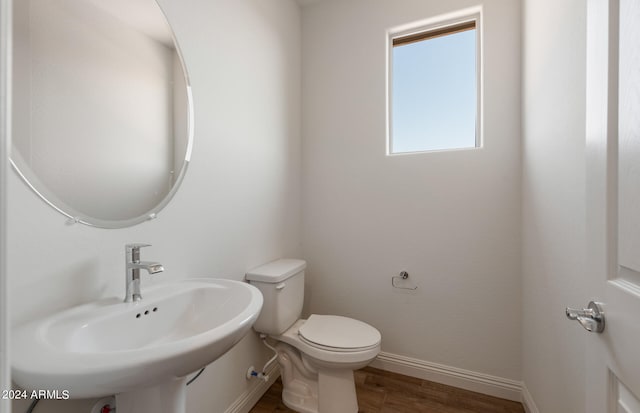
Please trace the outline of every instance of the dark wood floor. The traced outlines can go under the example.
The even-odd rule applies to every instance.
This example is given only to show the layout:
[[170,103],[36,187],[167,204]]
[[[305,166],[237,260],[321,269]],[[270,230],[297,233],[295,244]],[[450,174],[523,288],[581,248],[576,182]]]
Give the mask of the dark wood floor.
[[[524,413],[523,405],[518,403],[448,386],[381,370],[368,367],[355,372],[356,387],[359,406],[359,413]],[[270,388],[249,413],[295,412],[287,407],[281,401],[282,384],[279,378]]]

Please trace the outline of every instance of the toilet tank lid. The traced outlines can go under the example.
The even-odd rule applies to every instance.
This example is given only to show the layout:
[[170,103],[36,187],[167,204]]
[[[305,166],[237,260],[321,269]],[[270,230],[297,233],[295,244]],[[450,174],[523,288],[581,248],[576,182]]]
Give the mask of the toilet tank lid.
[[256,281],[268,283],[277,283],[285,280],[298,273],[306,268],[306,261],[298,259],[279,259],[253,269],[246,273],[246,280],[251,281]]

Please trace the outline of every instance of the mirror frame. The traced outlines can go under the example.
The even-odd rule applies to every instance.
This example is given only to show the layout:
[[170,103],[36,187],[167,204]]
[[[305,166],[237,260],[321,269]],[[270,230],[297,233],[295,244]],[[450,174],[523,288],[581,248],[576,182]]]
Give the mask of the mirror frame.
[[68,218],[67,224],[73,224],[78,223],[97,228],[112,229],[127,228],[157,218],[159,213],[171,200],[182,183],[191,159],[194,136],[194,110],[191,84],[186,65],[180,46],[176,38],[175,32],[164,10],[157,0],[154,1],[164,17],[171,34],[176,53],[180,61],[185,81],[187,100],[187,145],[184,162],[172,187],[160,202],[146,212],[138,216],[121,220],[108,220],[96,218],[80,213],[66,203],[44,185],[40,181],[23,160],[20,154],[11,147],[9,160],[13,169],[27,186],[43,201],[61,214]]

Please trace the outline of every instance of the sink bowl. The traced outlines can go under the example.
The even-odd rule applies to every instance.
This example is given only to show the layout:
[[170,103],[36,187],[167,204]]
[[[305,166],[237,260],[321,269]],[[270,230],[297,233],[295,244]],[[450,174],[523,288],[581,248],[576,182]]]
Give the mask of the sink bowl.
[[[17,384],[27,390],[67,390],[71,398],[101,397],[115,394],[119,412],[127,411],[118,398],[119,394],[131,396],[121,398],[130,404],[145,398],[135,396],[154,389],[164,394],[183,393],[184,377],[214,361],[236,344],[251,328],[262,307],[262,295],[255,287],[239,281],[202,278],[164,284],[143,290],[144,300],[132,303],[124,303],[121,298],[109,298],[72,308],[17,327],[12,334],[12,377]],[[146,411],[139,406],[131,411]],[[166,411],[183,411],[178,408]]]

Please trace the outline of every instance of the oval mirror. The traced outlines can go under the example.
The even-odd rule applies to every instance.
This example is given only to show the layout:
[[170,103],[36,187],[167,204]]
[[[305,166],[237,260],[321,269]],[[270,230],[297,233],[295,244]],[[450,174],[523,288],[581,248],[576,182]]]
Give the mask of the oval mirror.
[[177,189],[187,169],[193,137],[193,112],[190,86],[175,38],[161,9],[154,0],[26,0],[14,2],[13,135],[11,161],[16,171],[43,200],[75,222],[106,228],[127,227],[154,217],[169,201]]

